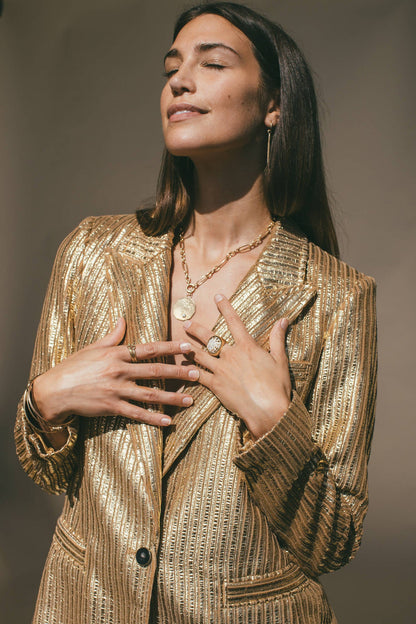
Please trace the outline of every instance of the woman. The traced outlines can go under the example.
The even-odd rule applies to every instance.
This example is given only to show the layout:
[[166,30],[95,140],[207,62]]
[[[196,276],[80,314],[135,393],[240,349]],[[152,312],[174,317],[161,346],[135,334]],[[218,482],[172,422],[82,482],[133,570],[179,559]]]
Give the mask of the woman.
[[166,148],[156,205],[135,215],[87,218],[60,246],[43,309],[28,387],[19,406],[16,428],[17,450],[24,469],[45,491],[67,494],[43,573],[34,621],[38,623],[214,623],[221,622],[325,623],[336,621],[317,576],[346,564],[358,550],[367,506],[367,464],[373,427],[376,365],[375,280],[340,261],[325,190],[315,98],[309,70],[295,43],[278,27],[242,5],[217,2],[185,11],[176,24],[172,45],[165,57],[166,84],[161,95],[161,112]]

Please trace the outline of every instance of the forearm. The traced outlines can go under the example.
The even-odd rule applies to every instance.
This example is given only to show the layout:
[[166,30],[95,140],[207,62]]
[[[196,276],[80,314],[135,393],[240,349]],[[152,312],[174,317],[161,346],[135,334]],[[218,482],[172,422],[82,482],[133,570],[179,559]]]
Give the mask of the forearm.
[[68,439],[69,435],[69,430],[68,425],[75,422],[75,416],[66,417],[61,415],[59,411],[55,414],[50,415],[46,415],[45,410],[43,408],[44,403],[41,399],[42,395],[38,390],[38,385],[42,380],[45,375],[40,375],[29,382],[27,387],[23,396],[23,406],[26,418],[34,431],[42,436],[49,446],[56,450],[62,448]]
[[310,575],[315,576],[338,568],[348,562],[359,545],[362,520],[366,507],[365,503],[353,513],[349,500],[337,486],[327,460],[311,436],[311,417],[295,391],[292,402],[285,416],[273,429],[254,444],[250,442],[233,461],[243,471],[251,495],[265,515],[278,537],[296,557],[301,565]]
[[[85,242],[89,231],[89,221],[85,221],[66,238],[58,250],[45,298],[36,338],[30,373],[30,379],[40,376],[68,356],[73,347],[72,326],[72,309],[74,293],[72,283],[74,277],[77,273],[83,255]],[[66,491],[76,466],[75,446],[78,434],[78,424],[74,421],[67,431],[62,431],[59,436],[54,434],[50,439],[43,431],[36,431],[26,416],[22,398],[18,406],[15,430],[15,438],[17,454],[24,470],[40,487],[53,494],[59,494]]]
[[375,284],[373,278],[363,277],[345,294],[344,302],[334,314],[330,326],[326,331],[313,388],[306,406],[294,391],[291,406],[274,428],[254,443],[248,444],[235,459],[236,465],[244,472],[250,493],[267,517],[279,538],[286,543],[304,568],[313,575],[331,571],[347,563],[354,555],[360,544],[363,520],[367,510],[367,468],[374,423],[377,365],[377,340],[375,306]]
[[69,427],[67,437],[62,446],[56,448],[48,443],[48,439],[44,438],[43,434],[34,431],[26,417],[22,400],[19,402],[14,432],[17,455],[23,469],[27,474],[39,487],[52,494],[60,494],[66,492],[77,466],[77,460],[75,448],[78,437],[78,426],[75,422]]

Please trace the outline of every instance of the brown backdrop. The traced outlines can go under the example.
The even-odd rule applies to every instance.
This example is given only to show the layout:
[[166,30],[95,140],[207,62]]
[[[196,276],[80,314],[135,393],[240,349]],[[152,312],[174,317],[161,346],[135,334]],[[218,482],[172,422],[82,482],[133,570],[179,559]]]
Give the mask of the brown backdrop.
[[[162,83],[161,56],[170,44],[171,24],[183,5],[179,0],[167,0],[145,3],[132,0],[10,0],[6,0],[0,23],[0,158],[1,254],[2,400],[0,474],[2,487],[0,576],[4,593],[0,603],[3,618],[10,624],[29,623],[42,567],[62,500],[43,493],[23,474],[13,453],[12,430],[16,402],[25,385],[41,304],[57,244],[85,215],[132,212],[140,200],[153,194],[162,147],[157,97]],[[376,426],[370,470],[370,506],[363,544],[357,557],[349,566],[323,579],[341,624],[412,622],[414,615],[415,494],[414,487],[414,412],[413,389],[415,278],[415,242],[414,177],[415,159],[414,2],[395,0],[282,1],[260,0],[251,4],[283,24],[303,49],[315,72],[322,103],[322,119],[327,171],[341,237],[343,259],[377,279],[380,357],[379,393]]]

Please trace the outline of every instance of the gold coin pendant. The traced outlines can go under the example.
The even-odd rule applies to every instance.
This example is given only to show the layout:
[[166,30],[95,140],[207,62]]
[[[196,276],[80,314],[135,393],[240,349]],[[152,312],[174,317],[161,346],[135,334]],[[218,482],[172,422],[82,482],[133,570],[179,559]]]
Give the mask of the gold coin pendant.
[[191,297],[185,297],[176,301],[173,306],[173,314],[178,320],[183,321],[191,319],[195,313],[196,307],[194,302]]

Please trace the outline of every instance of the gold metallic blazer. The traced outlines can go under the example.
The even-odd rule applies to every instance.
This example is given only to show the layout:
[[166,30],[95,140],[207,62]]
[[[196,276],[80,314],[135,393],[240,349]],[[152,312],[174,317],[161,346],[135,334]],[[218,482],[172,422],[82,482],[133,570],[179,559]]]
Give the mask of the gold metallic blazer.
[[[347,564],[359,547],[367,504],[367,465],[373,428],[377,368],[376,345],[375,281],[320,249],[288,226],[277,222],[267,246],[230,299],[255,340],[267,349],[270,330],[278,317],[288,317],[287,347],[294,397],[282,421],[255,443],[247,440],[247,432],[238,417],[229,413],[209,390],[197,384],[189,389],[195,404],[178,412],[169,432],[117,416],[87,419],[75,423],[65,447],[55,451],[30,427],[20,402],[15,431],[18,456],[25,471],[40,487],[53,494],[66,493],[65,503],[55,531],[42,578],[34,619],[35,624],[324,624],[336,621],[317,576]],[[127,319],[126,343],[164,340],[167,336],[172,234],[149,238],[141,232],[134,216],[89,217],[64,240],[58,252],[43,308],[30,376],[44,372],[75,351],[106,335],[121,314]],[[221,315],[214,326],[215,333],[233,342]]]

